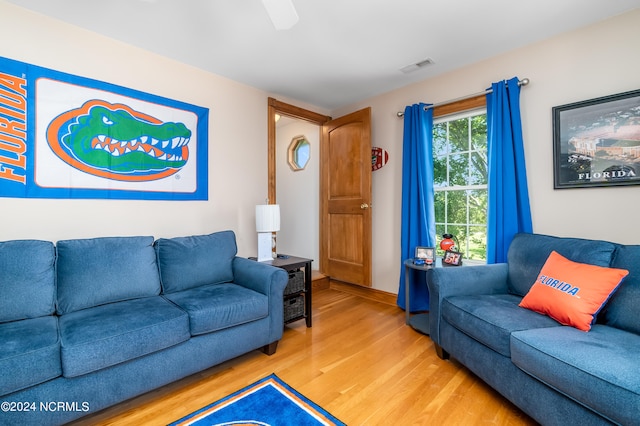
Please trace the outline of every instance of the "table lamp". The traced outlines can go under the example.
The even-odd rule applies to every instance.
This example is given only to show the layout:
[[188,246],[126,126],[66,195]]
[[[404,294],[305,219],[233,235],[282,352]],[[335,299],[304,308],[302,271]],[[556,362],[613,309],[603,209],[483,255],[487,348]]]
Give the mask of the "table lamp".
[[279,205],[275,204],[271,205],[256,205],[256,230],[258,234],[258,253],[257,262],[266,261],[276,259],[276,239],[275,232],[279,231],[280,227],[280,212]]

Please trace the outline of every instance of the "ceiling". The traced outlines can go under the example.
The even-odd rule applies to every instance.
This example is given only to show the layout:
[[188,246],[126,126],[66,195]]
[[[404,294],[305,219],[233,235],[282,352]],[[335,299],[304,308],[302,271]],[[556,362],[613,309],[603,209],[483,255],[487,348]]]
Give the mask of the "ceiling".
[[[144,49],[266,91],[275,96],[281,96],[331,110],[447,72],[464,66],[640,7],[640,0],[537,0],[533,1],[491,0],[292,0],[300,20],[290,30],[275,31],[261,0],[6,0],[12,3]],[[401,72],[402,68],[422,61],[429,58],[435,62],[408,73]]]

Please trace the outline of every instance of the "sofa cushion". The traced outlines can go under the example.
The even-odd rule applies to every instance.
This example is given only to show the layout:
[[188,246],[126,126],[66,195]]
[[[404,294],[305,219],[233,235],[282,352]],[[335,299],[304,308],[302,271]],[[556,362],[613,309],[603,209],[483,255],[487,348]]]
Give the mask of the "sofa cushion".
[[155,243],[163,289],[163,293],[171,293],[209,284],[229,282],[233,280],[232,262],[237,252],[235,234],[231,231],[221,231],[213,234],[165,239],[158,239]]
[[596,324],[588,334],[571,327],[560,327],[513,332],[511,340],[511,349],[512,361],[521,369],[539,380],[620,424],[637,424],[640,409],[640,336],[611,327]]
[[189,339],[189,327],[187,314],[160,296],[154,296],[108,304],[66,314],[60,317],[61,352],[63,375],[67,377],[74,377],[112,366],[172,346]]
[[55,288],[55,276],[54,267],[55,253],[53,243],[44,241],[30,240],[18,240],[14,241],[0,242],[0,295],[0,322],[11,321],[50,315],[54,312]]
[[2,374],[2,380],[0,380],[0,396],[42,383],[61,375],[60,349],[57,317],[52,316],[35,318],[0,324],[0,370]]
[[109,237],[58,241],[57,246],[57,292],[58,302],[57,313],[63,314],[98,305],[131,299],[158,295],[160,291],[160,283],[152,237],[142,236],[138,237]]
[[224,284],[211,284],[164,295],[168,299],[187,312],[189,316],[191,335],[203,334],[245,323],[267,317],[269,313],[269,297],[233,283]]
[[635,333],[640,335],[640,314],[637,313],[640,306],[640,245],[634,245],[632,246],[619,246],[612,264],[613,267],[627,269],[629,274],[608,302],[600,316],[603,322],[608,325]]
[[508,264],[509,268],[508,279],[509,290],[513,293],[522,296],[526,294],[535,281],[539,273],[550,254],[554,250],[563,256],[576,262],[585,263],[605,267],[610,266],[616,246],[615,244],[609,242],[574,238],[565,238],[536,234],[526,234],[522,233],[516,235],[510,245],[508,253]]
[[520,303],[520,306],[550,316],[562,324],[572,326],[584,331],[589,331],[596,315],[622,281],[628,274],[628,270],[613,268],[608,268],[570,261],[553,250],[541,271],[536,281]]
[[548,317],[539,314],[519,307],[520,297],[508,294],[495,294],[490,295],[455,296],[447,298],[442,302],[441,315],[451,325],[484,345],[505,356],[510,357],[510,336],[512,332],[532,328],[558,326],[557,322]]

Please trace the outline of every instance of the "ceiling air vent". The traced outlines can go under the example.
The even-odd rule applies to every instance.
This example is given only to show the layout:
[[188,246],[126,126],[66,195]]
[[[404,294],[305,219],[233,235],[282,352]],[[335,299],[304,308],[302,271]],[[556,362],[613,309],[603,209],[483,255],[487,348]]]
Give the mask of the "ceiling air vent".
[[404,67],[400,69],[400,71],[406,74],[406,73],[410,73],[427,66],[432,65],[435,63],[432,58],[427,58],[414,64],[409,65]]

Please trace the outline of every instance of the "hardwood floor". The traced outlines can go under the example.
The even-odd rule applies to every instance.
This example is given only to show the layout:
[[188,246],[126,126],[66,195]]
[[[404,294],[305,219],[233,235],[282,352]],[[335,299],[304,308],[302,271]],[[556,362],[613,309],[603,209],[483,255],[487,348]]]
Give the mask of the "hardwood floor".
[[404,324],[404,312],[397,307],[331,289],[314,291],[313,308],[313,327],[308,329],[303,320],[287,325],[276,353],[269,357],[258,350],[78,421],[76,425],[166,425],[273,372],[308,398],[317,403],[348,425],[422,425],[426,424],[455,425],[469,424],[534,425],[533,421],[487,385],[455,361],[443,361],[436,356],[432,341]]

